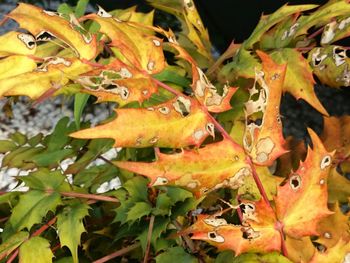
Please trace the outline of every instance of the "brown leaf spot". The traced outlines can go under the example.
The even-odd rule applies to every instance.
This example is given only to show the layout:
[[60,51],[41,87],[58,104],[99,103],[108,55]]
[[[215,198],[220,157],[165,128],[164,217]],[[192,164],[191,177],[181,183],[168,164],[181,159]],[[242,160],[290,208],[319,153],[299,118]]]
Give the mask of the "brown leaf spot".
[[164,177],[157,177],[155,181],[152,185],[153,186],[159,186],[164,185],[168,183],[168,179]]
[[164,106],[165,107],[162,107],[158,109],[160,113],[161,113],[166,115],[170,113],[170,109],[168,107]]
[[210,232],[208,232],[208,239],[215,242],[219,243],[223,243],[225,241],[224,237],[219,235],[214,231]]
[[32,35],[23,33],[21,33],[17,35],[18,39],[22,41],[26,46],[29,49],[34,49],[36,47],[36,43],[34,37]]

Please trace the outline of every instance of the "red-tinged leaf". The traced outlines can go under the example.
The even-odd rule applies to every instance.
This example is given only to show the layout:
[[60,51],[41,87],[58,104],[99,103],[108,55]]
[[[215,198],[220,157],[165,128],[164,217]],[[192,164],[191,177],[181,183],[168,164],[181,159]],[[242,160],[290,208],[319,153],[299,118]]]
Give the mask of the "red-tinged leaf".
[[340,238],[336,245],[329,249],[328,249],[324,252],[316,252],[309,262],[312,263],[321,263],[340,262],[345,263],[349,261],[350,245],[350,244],[349,240]]
[[93,14],[85,16],[85,19],[90,19],[100,23],[100,32],[108,36],[111,40],[110,46],[118,48],[118,50],[123,56],[125,60],[124,62],[148,73],[153,74],[161,72],[165,66],[165,60],[162,47],[162,40],[152,35],[148,35],[139,28],[144,29],[144,28],[141,24],[125,22],[113,17],[107,13],[98,12],[99,15]]
[[30,72],[36,69],[37,65],[34,60],[28,57],[19,55],[13,55],[8,57],[7,57],[0,60],[0,79],[3,79],[18,75],[23,73]]
[[[315,133],[309,129],[309,133],[312,139],[313,149],[308,148],[308,153],[306,158],[295,172],[292,172],[285,184],[278,187],[277,196],[275,200],[277,216],[284,226],[283,230],[288,235],[294,238],[298,238],[310,235],[317,235],[317,225],[320,220],[333,213],[327,209],[327,180],[332,161],[333,153],[327,152],[322,143]],[[313,206],[308,208],[309,204]]]
[[219,142],[206,145],[205,147],[193,150],[184,150],[180,153],[170,154],[157,153],[156,161],[152,163],[136,162],[114,162],[117,166],[132,172],[144,175],[151,179],[150,186],[161,185],[179,185],[185,187],[194,192],[199,196],[207,193],[213,190],[225,187],[233,189],[237,189],[244,184],[245,178],[251,174],[251,170],[249,165],[246,161],[245,153],[242,147],[227,140],[224,140]]
[[113,138],[115,141],[114,147],[134,147],[139,148],[152,146],[157,147],[182,148],[191,145],[200,145],[209,134],[214,136],[214,125],[208,116],[202,109],[198,102],[192,99],[179,96],[168,102],[153,107],[137,109],[136,108],[122,109],[116,109],[117,118],[106,124],[76,132],[70,135],[73,137],[85,139],[102,138]]
[[19,32],[16,32],[12,31],[0,36],[0,44],[1,42],[0,51],[0,57],[2,57],[12,55],[33,55],[36,51],[36,41],[34,37],[32,35]]
[[279,110],[283,83],[286,70],[286,65],[276,65],[269,56],[261,51],[256,51],[262,61],[263,71],[256,71],[256,81],[253,87],[249,90],[250,94],[250,98],[245,105],[246,111],[246,127],[244,139],[244,147],[249,155],[252,157],[253,162],[259,165],[272,165],[277,158],[286,152],[283,146],[285,143],[282,132],[282,125]]
[[20,25],[20,27],[25,29],[35,36],[36,40],[42,41],[47,39],[48,36],[56,37],[65,43],[75,51],[79,58],[90,60],[96,56],[97,52],[97,44],[95,36],[91,35],[87,32],[81,33],[83,30],[81,26],[72,17],[71,21],[68,21],[53,12],[43,10],[35,6],[23,3],[20,3],[13,11],[8,14],[9,17],[17,21]]
[[3,79],[0,80],[0,97],[5,96],[14,96],[23,95],[28,96],[32,99],[36,99],[40,97],[52,88],[58,89],[68,83],[70,79],[75,77],[78,75],[91,70],[91,66],[83,63],[77,59],[65,59],[57,57],[47,58],[47,59],[42,65],[33,71]]
[[287,67],[285,79],[283,86],[283,91],[291,93],[296,99],[303,99],[307,102],[313,107],[317,110],[324,115],[328,115],[327,111],[322,105],[318,99],[314,91],[314,87],[315,81],[312,74],[312,71],[306,59],[302,55],[302,54],[295,49],[289,48],[283,48],[271,53],[271,57],[279,64],[287,64]]
[[198,216],[198,221],[187,230],[185,231],[193,234],[192,239],[204,240],[212,244],[220,250],[231,250],[235,251],[236,256],[242,253],[249,252],[265,253],[275,251],[280,251],[281,247],[281,237],[279,232],[275,228],[276,219],[274,215],[274,211],[262,200],[258,202],[244,202],[240,205],[243,215],[243,225],[237,225],[229,224],[222,218],[215,218],[214,216],[202,215]]
[[237,88],[231,87],[224,85],[222,95],[219,94],[217,89],[208,79],[204,73],[197,65],[196,61],[181,47],[177,44],[170,45],[175,48],[179,52],[178,57],[183,58],[191,64],[192,74],[192,82],[191,86],[197,99],[201,102],[200,103],[207,107],[208,111],[217,113],[225,111],[231,109],[230,101],[232,96],[236,92]]
[[349,216],[344,215],[340,209],[338,202],[337,202],[331,206],[334,213],[320,221],[317,227],[317,231],[320,235],[316,241],[318,243],[322,244],[328,249],[336,245],[338,241],[342,238],[349,240],[350,239],[349,226]]
[[97,97],[97,102],[113,101],[118,103],[121,106],[133,101],[143,102],[145,100],[151,97],[151,95],[157,92],[157,85],[154,83],[149,75],[145,74],[134,68],[125,64],[119,60],[116,59],[104,67],[87,73],[82,76],[77,80],[85,88],[81,91],[86,93],[91,94]]

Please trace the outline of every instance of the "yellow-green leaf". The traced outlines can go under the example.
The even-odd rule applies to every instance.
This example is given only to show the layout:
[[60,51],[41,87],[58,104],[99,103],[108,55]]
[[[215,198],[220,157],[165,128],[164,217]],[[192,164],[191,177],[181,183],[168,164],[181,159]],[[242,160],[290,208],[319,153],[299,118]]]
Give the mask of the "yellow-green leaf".
[[51,263],[54,256],[50,248],[50,243],[45,239],[41,237],[37,236],[31,238],[23,244],[21,246],[19,250],[19,263]]
[[6,257],[10,254],[19,246],[26,240],[28,239],[29,235],[29,233],[24,231],[20,231],[13,235],[5,241],[0,245],[0,259],[2,259]]

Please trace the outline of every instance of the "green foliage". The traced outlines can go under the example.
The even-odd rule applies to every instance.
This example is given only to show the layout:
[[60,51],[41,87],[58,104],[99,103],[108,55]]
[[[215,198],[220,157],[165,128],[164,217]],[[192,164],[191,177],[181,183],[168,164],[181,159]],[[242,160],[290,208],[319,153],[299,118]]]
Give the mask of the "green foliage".
[[[74,101],[74,121],[63,117],[49,135],[38,134],[31,137],[16,131],[0,143],[0,154],[4,155],[0,167],[4,169],[16,168],[28,175],[13,177],[28,188],[23,191],[0,191],[0,262],[12,262],[15,258],[24,263],[58,262],[62,263],[103,262],[105,256],[118,262],[283,262],[343,262],[350,252],[349,215],[339,209],[349,209],[350,184],[345,175],[349,174],[350,142],[350,120],[348,116],[330,117],[314,92],[315,76],[322,83],[335,88],[350,86],[347,49],[333,43],[349,35],[350,4],[344,0],[332,0],[323,6],[309,5],[285,5],[272,14],[262,16],[259,23],[248,39],[240,44],[233,44],[215,61],[212,55],[209,36],[192,0],[175,0],[148,1],[154,8],[174,15],[181,24],[181,32],[174,32],[153,25],[154,11],[146,14],[138,12],[136,7],[108,12],[102,9],[96,14],[85,14],[88,0],[80,0],[74,7],[63,3],[55,14],[21,2],[8,16],[31,34],[12,31],[0,37],[0,100],[25,95],[37,103],[54,96],[61,96]],[[283,136],[280,112],[281,96],[285,92],[304,100],[324,116],[324,132],[319,136],[309,129],[312,147]],[[83,120],[93,101],[115,106],[115,112],[95,128]],[[106,152],[121,146],[116,156],[106,158]],[[11,116],[11,98],[4,110]]]

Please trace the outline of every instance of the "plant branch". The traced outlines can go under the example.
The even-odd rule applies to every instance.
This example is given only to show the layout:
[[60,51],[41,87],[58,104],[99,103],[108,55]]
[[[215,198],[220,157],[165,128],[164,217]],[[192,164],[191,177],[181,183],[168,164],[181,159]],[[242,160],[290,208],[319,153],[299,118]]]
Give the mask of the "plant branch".
[[15,260],[19,253],[19,249],[17,248],[14,252],[6,262],[7,263],[11,263]]
[[323,32],[324,28],[322,27],[320,28],[311,34],[306,38],[311,39],[317,36]]
[[147,263],[149,255],[151,243],[153,229],[155,217],[153,214],[150,219],[149,227],[147,237],[147,242],[145,254],[144,258],[143,263]]
[[108,255],[97,260],[92,262],[93,263],[103,263],[108,261],[112,259],[130,252],[131,251],[139,247],[140,247],[140,243],[136,243],[134,244],[129,246],[121,249],[115,252]]
[[31,237],[39,236],[39,235],[45,231],[56,222],[57,218],[56,216],[53,218],[48,222],[44,225],[42,226],[31,235]]
[[[184,239],[184,240],[187,246],[192,253],[195,253],[195,247],[193,242],[191,238],[186,234],[180,236]],[[182,227],[180,223],[176,220],[173,221],[173,222],[175,226],[178,231],[182,231]]]
[[[96,200],[101,201],[112,202],[119,203],[119,200],[116,198],[107,196],[92,194],[88,194],[72,192],[59,192],[59,194],[60,194],[67,197],[72,197],[88,199]],[[45,192],[49,193],[53,193],[55,191],[51,190],[48,190]]]

